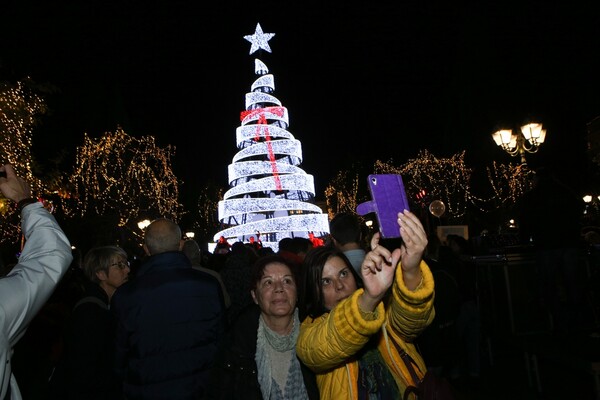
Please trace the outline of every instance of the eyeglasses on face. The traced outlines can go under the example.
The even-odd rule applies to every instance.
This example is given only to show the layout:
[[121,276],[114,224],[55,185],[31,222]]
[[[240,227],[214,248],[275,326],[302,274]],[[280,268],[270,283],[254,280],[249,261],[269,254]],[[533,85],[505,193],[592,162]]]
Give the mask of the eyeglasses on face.
[[130,264],[129,261],[123,262],[124,261],[119,261],[119,262],[111,264],[110,267],[117,267],[122,270],[126,268],[129,268]]

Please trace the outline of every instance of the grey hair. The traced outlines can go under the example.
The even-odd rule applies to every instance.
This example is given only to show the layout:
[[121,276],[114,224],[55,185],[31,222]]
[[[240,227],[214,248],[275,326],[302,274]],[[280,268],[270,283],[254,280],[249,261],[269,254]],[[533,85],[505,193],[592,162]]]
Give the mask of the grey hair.
[[86,276],[91,282],[99,283],[100,281],[97,276],[98,272],[103,271],[108,274],[108,270],[114,262],[116,258],[121,257],[127,260],[128,256],[125,250],[118,246],[112,245],[108,245],[106,246],[100,246],[91,248],[86,254],[83,261],[83,269]]

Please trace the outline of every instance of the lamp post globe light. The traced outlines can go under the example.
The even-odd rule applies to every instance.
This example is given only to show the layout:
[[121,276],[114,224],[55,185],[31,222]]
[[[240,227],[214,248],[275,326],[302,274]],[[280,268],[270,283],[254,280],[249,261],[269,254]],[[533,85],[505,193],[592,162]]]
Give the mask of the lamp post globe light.
[[514,134],[511,129],[502,129],[497,131],[492,134],[492,137],[497,145],[507,152],[510,156],[520,156],[521,165],[528,165],[524,153],[536,153],[539,149],[540,145],[545,141],[546,131],[540,123],[528,123],[520,127],[520,132]]

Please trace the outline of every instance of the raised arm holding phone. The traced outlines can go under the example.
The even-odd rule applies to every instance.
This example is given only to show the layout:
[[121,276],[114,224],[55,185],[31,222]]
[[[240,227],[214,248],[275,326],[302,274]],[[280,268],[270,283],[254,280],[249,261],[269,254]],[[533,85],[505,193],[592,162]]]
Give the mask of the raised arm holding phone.
[[315,372],[320,393],[322,399],[396,398],[402,398],[407,387],[416,384],[401,359],[401,354],[405,352],[413,359],[420,379],[426,373],[426,367],[413,342],[417,335],[430,324],[434,317],[433,300],[434,283],[432,275],[422,256],[428,241],[422,224],[414,214],[406,210],[396,214],[396,228],[402,238],[402,246],[391,250],[386,248],[380,243],[381,233],[375,234],[371,241],[371,251],[367,253],[361,267],[363,288],[358,275],[342,252],[331,247],[317,247],[308,253],[303,264],[304,282],[301,304],[302,323],[297,345],[297,353],[302,362]]
[[7,198],[15,202],[21,214],[21,228],[26,240],[25,244],[17,263],[7,275],[0,278],[0,400],[18,400],[22,399],[16,380],[12,373],[12,360],[13,348],[25,332],[28,325],[50,296],[72,261],[72,253],[70,243],[53,216],[35,199],[31,197],[31,188],[24,179],[18,177],[10,164],[0,166],[0,192]]

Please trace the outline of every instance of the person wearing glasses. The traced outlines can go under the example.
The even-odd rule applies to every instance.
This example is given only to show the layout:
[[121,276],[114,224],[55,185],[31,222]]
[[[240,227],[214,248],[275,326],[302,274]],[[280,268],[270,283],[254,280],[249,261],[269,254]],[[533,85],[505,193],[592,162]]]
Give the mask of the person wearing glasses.
[[96,247],[89,250],[84,257],[83,268],[87,280],[84,294],[74,307],[68,322],[64,338],[64,352],[50,379],[51,399],[84,399],[95,400],[120,398],[121,394],[120,382],[114,370],[115,338],[115,323],[109,309],[110,301],[117,288],[127,281],[130,270],[127,252],[118,246],[109,245]]

